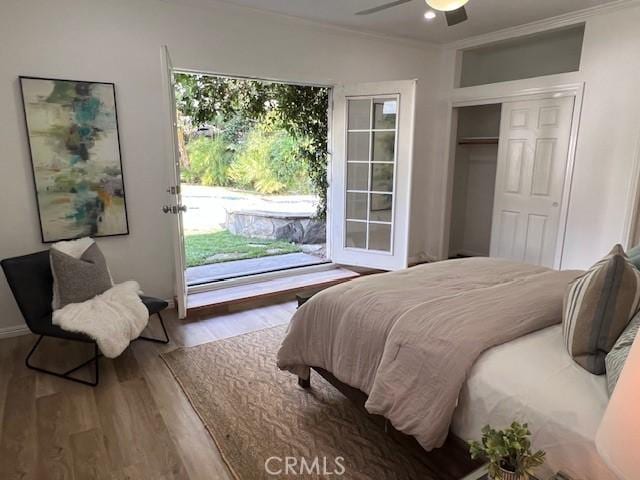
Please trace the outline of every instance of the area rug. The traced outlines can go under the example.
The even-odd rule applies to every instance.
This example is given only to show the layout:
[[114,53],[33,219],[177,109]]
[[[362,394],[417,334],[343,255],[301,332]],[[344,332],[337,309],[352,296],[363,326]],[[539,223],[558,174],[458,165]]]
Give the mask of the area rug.
[[281,326],[194,347],[177,349],[162,356],[214,440],[234,477],[243,480],[282,478],[333,478],[377,480],[391,479],[436,480],[449,477],[440,474],[413,456],[411,451],[384,433],[382,429],[319,375],[312,375],[312,387],[309,391],[298,387],[296,377],[276,368],[276,353],[286,327]]

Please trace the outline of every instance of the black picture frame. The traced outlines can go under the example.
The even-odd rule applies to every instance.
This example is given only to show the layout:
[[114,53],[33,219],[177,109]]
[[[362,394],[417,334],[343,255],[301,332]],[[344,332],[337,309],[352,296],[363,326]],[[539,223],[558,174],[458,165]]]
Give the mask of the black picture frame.
[[[34,191],[36,199],[38,218],[42,243],[51,243],[75,239],[86,236],[97,237],[108,237],[129,235],[130,231],[126,199],[126,194],[120,137],[115,83],[109,82],[78,80],[21,75],[18,80],[23,110],[23,114],[30,161]],[[60,235],[52,237],[45,234],[42,199],[39,192],[38,177],[38,169],[34,155],[33,137],[29,122],[29,112],[25,89],[25,81],[34,81],[51,82],[63,84],[71,84],[80,85],[92,86],[97,85],[109,87],[113,100],[114,134],[117,145],[117,157],[114,161],[118,168],[121,183],[117,196],[122,198],[122,228],[118,231],[102,233],[93,231],[66,235]]]

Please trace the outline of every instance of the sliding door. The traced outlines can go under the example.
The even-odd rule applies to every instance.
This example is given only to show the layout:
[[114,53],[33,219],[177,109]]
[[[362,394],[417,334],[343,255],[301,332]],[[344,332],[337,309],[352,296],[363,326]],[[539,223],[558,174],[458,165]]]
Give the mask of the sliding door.
[[558,237],[560,215],[568,156],[574,101],[573,96],[542,100],[503,103],[501,122],[491,241],[491,255],[538,265],[553,267]]

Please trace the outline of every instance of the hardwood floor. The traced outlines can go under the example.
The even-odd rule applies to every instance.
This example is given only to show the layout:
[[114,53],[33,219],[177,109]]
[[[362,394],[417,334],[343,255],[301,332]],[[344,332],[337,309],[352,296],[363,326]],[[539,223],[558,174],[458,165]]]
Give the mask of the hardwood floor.
[[[23,360],[36,337],[28,336],[0,340],[0,479],[107,479],[112,480],[135,479],[231,479],[214,443],[158,354],[180,346],[191,346],[288,322],[296,307],[294,301],[215,316],[178,321],[169,311],[165,316],[172,341],[168,346],[141,341],[136,342],[120,357],[114,360],[102,359],[100,386],[92,388],[26,369]],[[68,368],[91,354],[89,346],[45,338],[40,352],[32,360],[36,364],[46,358],[47,366],[53,368]],[[151,334],[157,335],[156,322],[152,320]]]

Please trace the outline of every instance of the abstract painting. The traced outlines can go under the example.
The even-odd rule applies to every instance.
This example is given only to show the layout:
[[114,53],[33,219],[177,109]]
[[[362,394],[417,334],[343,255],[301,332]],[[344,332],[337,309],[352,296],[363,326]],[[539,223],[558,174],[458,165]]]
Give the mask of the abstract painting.
[[20,77],[20,82],[27,128],[42,238],[43,243],[88,236],[108,236],[129,234],[120,150],[114,84],[26,77]]

